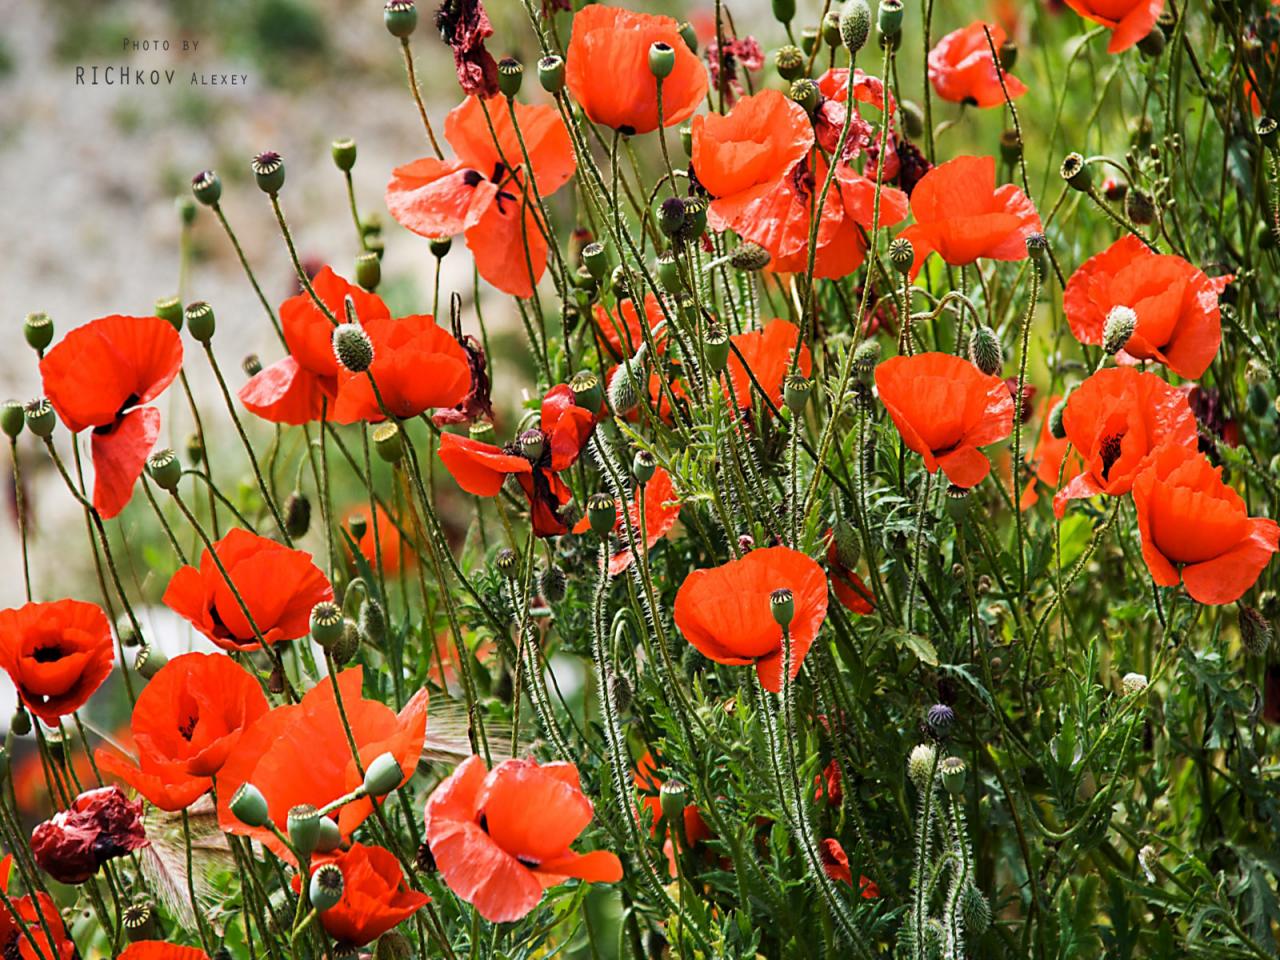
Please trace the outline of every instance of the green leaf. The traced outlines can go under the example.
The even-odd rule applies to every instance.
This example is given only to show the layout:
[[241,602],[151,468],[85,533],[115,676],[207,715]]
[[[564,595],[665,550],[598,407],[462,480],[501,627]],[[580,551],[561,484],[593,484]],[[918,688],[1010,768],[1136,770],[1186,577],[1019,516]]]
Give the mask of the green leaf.
[[898,648],[904,648],[914,655],[920,661],[930,666],[936,667],[940,663],[936,650],[931,642],[923,636],[899,629],[892,628],[888,631],[891,639]]

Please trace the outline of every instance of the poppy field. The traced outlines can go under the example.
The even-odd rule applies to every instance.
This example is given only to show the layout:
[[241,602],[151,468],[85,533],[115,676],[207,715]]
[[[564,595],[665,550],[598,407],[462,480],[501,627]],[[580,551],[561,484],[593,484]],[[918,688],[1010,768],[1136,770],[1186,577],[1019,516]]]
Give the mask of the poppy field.
[[[1260,0],[880,0],[583,4],[577,0],[393,0],[351,6],[348,16],[381,20],[379,57],[403,87],[397,158],[378,197],[356,190],[351,172],[366,161],[335,113],[330,151],[288,156],[252,143],[238,177],[200,169],[179,203],[184,249],[194,222],[233,257],[260,310],[228,329],[213,287],[61,318],[18,304],[41,396],[2,405],[22,566],[0,597],[0,662],[16,700],[0,760],[0,954],[24,960],[711,958],[1271,958],[1280,956],[1280,565],[1280,280],[1280,12]],[[326,182],[351,208],[344,242],[318,252],[298,240],[311,214],[298,183]],[[75,503],[75,528],[36,538],[24,489]],[[250,253],[261,241],[287,251],[291,272],[271,277]],[[86,576],[49,576],[40,552],[59,554]],[[434,63],[451,66],[447,90],[423,78]],[[257,217],[223,207],[245,193]]]

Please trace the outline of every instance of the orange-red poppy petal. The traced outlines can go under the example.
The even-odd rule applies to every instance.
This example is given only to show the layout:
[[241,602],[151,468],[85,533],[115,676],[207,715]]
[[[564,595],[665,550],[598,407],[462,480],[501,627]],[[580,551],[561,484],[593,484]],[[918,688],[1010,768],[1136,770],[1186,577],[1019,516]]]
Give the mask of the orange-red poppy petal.
[[155,445],[160,429],[160,411],[153,407],[132,410],[121,417],[109,428],[94,430],[91,440],[91,454],[94,465],[93,505],[103,519],[110,519],[118,515],[130,501],[136,483],[143,471],[147,459]]

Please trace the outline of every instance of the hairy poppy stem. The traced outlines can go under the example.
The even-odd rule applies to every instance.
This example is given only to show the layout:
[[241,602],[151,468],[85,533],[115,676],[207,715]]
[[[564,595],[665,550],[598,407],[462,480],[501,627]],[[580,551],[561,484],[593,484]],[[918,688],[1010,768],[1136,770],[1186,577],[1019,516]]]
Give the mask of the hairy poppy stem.
[[15,502],[15,512],[20,542],[25,595],[27,602],[32,602],[32,593],[29,560],[29,552],[25,495],[16,437],[10,438],[10,449]]
[[427,111],[422,99],[416,75],[413,56],[410,47],[409,36],[401,37],[401,48],[406,70],[408,84],[420,117],[435,155],[439,159],[443,159],[444,155],[434,133]]

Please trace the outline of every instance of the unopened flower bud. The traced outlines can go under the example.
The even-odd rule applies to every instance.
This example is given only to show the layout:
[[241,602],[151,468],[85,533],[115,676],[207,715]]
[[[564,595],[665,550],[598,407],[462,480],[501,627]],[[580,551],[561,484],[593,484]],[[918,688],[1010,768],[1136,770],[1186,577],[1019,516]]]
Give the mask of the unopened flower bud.
[[961,895],[961,914],[963,918],[964,930],[974,937],[980,937],[989,928],[991,921],[991,909],[988,901],[984,894],[972,883],[967,883]]
[[272,151],[265,151],[254,157],[251,166],[259,189],[271,196],[277,195],[285,181],[285,168],[283,159],[279,153]]
[[554,563],[550,563],[541,572],[539,578],[539,591],[544,600],[550,603],[557,603],[564,599],[566,592],[566,577],[563,569]]
[[1150,59],[1156,59],[1163,53],[1166,43],[1165,34],[1156,26],[1142,39],[1137,42],[1138,51]]
[[1154,203],[1150,195],[1144,191],[1133,189],[1128,192],[1125,199],[1125,211],[1127,216],[1135,225],[1142,226],[1150,225],[1155,221],[1156,213]]
[[598,376],[590,370],[581,370],[570,379],[569,385],[574,395],[575,404],[596,414],[601,410],[604,400],[604,393]]
[[319,841],[320,817],[317,808],[310,804],[299,804],[292,807],[287,813],[287,833],[290,843],[300,856],[309,857],[315,850]]
[[1137,313],[1131,308],[1124,305],[1115,305],[1107,314],[1103,331],[1103,349],[1109,355],[1113,356],[1122,350],[1134,333],[1137,323]]
[[685,204],[681,198],[672,196],[662,201],[658,208],[657,220],[660,230],[667,236],[678,236],[685,221]]
[[285,529],[291,538],[297,539],[305,535],[309,527],[311,515],[311,505],[309,500],[302,492],[295,490],[289,494],[284,503],[283,516]]
[[869,36],[871,21],[870,10],[866,0],[847,0],[839,19],[839,31],[842,42],[851,54],[856,54],[865,44]]
[[617,415],[624,416],[636,409],[639,403],[640,393],[636,374],[632,367],[635,360],[622,362],[615,372],[609,384],[608,393],[609,405]]
[[910,240],[904,237],[898,237],[890,243],[888,250],[888,256],[891,264],[900,274],[907,275],[910,271],[914,261],[915,253],[914,248]]
[[997,374],[1003,367],[1003,351],[998,336],[992,328],[984,324],[979,324],[970,338],[969,351],[971,361],[985,374],[989,376]]
[[163,319],[180,332],[183,327],[184,314],[183,307],[180,300],[175,296],[156,300],[154,307],[154,315]]
[[1006,165],[1012,167],[1017,165],[1022,155],[1022,144],[1018,132],[1014,130],[1005,130],[1000,134],[999,146],[1002,159]]
[[364,783],[365,792],[371,797],[382,797],[394,790],[405,780],[405,774],[395,756],[388,751],[376,757],[366,768]]
[[177,489],[182,475],[182,467],[173,449],[165,448],[150,455],[145,463],[146,472],[153,482],[166,491],[172,492]]
[[1018,57],[1018,48],[1015,42],[1010,39],[1006,39],[998,48],[997,55],[1000,67],[1006,73],[1012,71],[1016,65]]
[[789,24],[794,18],[796,14],[796,0],[772,0],[772,9],[775,19],[780,23],[784,25]]
[[375,597],[369,596],[365,600],[360,609],[358,628],[363,639],[376,647],[381,645],[386,635],[386,615],[381,603]]
[[216,328],[216,321],[213,309],[206,301],[196,301],[186,306],[184,316],[188,330],[196,340],[207,345],[211,340]]
[[1134,672],[1129,672],[1123,676],[1121,682],[1124,692],[1128,695],[1132,695],[1143,692],[1148,687],[1148,679],[1145,675]]
[[388,0],[384,7],[384,24],[389,33],[393,36],[403,40],[412,34],[416,28],[418,20],[418,13],[413,0]]
[[908,777],[921,793],[928,787],[933,771],[936,754],[935,748],[929,744],[919,744],[910,751],[907,763]]
[[635,479],[642,484],[650,481],[656,472],[657,462],[652,452],[642,449],[637,451],[632,461],[632,474]]
[[650,71],[658,80],[666,79],[672,72],[675,65],[675,49],[663,41],[657,41],[651,44],[648,53],[648,63]]
[[736,270],[763,270],[772,258],[767,250],[759,244],[745,241],[729,255],[729,262]]
[[358,284],[364,289],[371,292],[377,288],[381,280],[381,262],[379,256],[373,252],[366,252],[357,256],[355,263],[355,277]]
[[1238,614],[1242,645],[1251,655],[1260,657],[1265,656],[1273,644],[1273,631],[1271,623],[1254,607],[1240,604]]
[[538,62],[538,70],[539,82],[543,89],[554,96],[563,89],[565,81],[565,63],[562,57],[555,55],[549,55],[541,58]]
[[308,893],[311,904],[316,910],[322,913],[336,906],[341,899],[344,888],[344,878],[341,870],[335,863],[329,862],[321,865],[312,873],[308,889]]
[[54,334],[54,325],[51,317],[46,312],[34,312],[28,314],[24,321],[23,332],[27,343],[36,351],[42,351],[48,347],[52,341]]
[[352,138],[343,138],[331,142],[331,154],[334,162],[338,169],[344,172],[352,171],[357,158],[357,144]]
[[841,566],[848,570],[854,569],[860,560],[861,550],[861,544],[857,530],[849,521],[842,518],[836,522],[833,528],[832,535],[837,560]]
[[806,60],[803,53],[799,48],[792,45],[785,45],[777,50],[774,58],[776,67],[780,76],[787,81],[794,81],[805,74]]
[[360,630],[355,622],[346,618],[343,623],[343,631],[341,637],[333,646],[330,653],[335,663],[340,666],[350,662],[359,650],[361,642]]
[[343,323],[334,328],[332,336],[333,351],[340,365],[355,374],[368,370],[374,360],[374,350],[372,342],[365,330],[357,323]]
[[617,521],[617,505],[614,497],[608,493],[600,492],[589,496],[587,503],[587,514],[591,529],[599,538],[607,537],[614,527]]
[[1086,192],[1091,188],[1092,180],[1090,171],[1083,156],[1077,152],[1070,152],[1064,159],[1060,167],[1060,177],[1076,190]]
[[220,179],[214,170],[203,170],[193,177],[191,183],[193,195],[199,203],[212,207],[220,201],[222,187]]
[[15,710],[11,718],[8,729],[13,732],[16,736],[25,736],[31,732],[32,726],[30,715],[20,703]]
[[[390,930],[378,938],[375,945],[373,955],[374,960],[410,960],[413,956],[413,948],[409,939],[396,930]],[[430,871],[423,868],[423,851],[426,851],[425,857],[430,858],[429,848],[424,842],[419,850],[418,861],[419,869],[428,874],[434,872],[434,862]]]
[[37,437],[41,439],[46,439],[52,435],[57,423],[57,416],[51,403],[45,398],[38,398],[27,403],[24,407],[24,415],[27,428]]
[[322,601],[314,606],[310,615],[310,628],[311,636],[319,646],[328,652],[342,637],[344,620],[342,609],[334,601]]
[[895,36],[900,32],[904,14],[904,8],[902,0],[881,0],[877,13],[879,31],[887,36]]
[[785,631],[794,618],[795,610],[794,593],[788,588],[779,588],[770,593],[770,608],[774,619]]
[[267,802],[265,797],[258,788],[249,782],[244,782],[234,793],[230,802],[230,811],[241,823],[254,828],[265,826],[270,820]]

